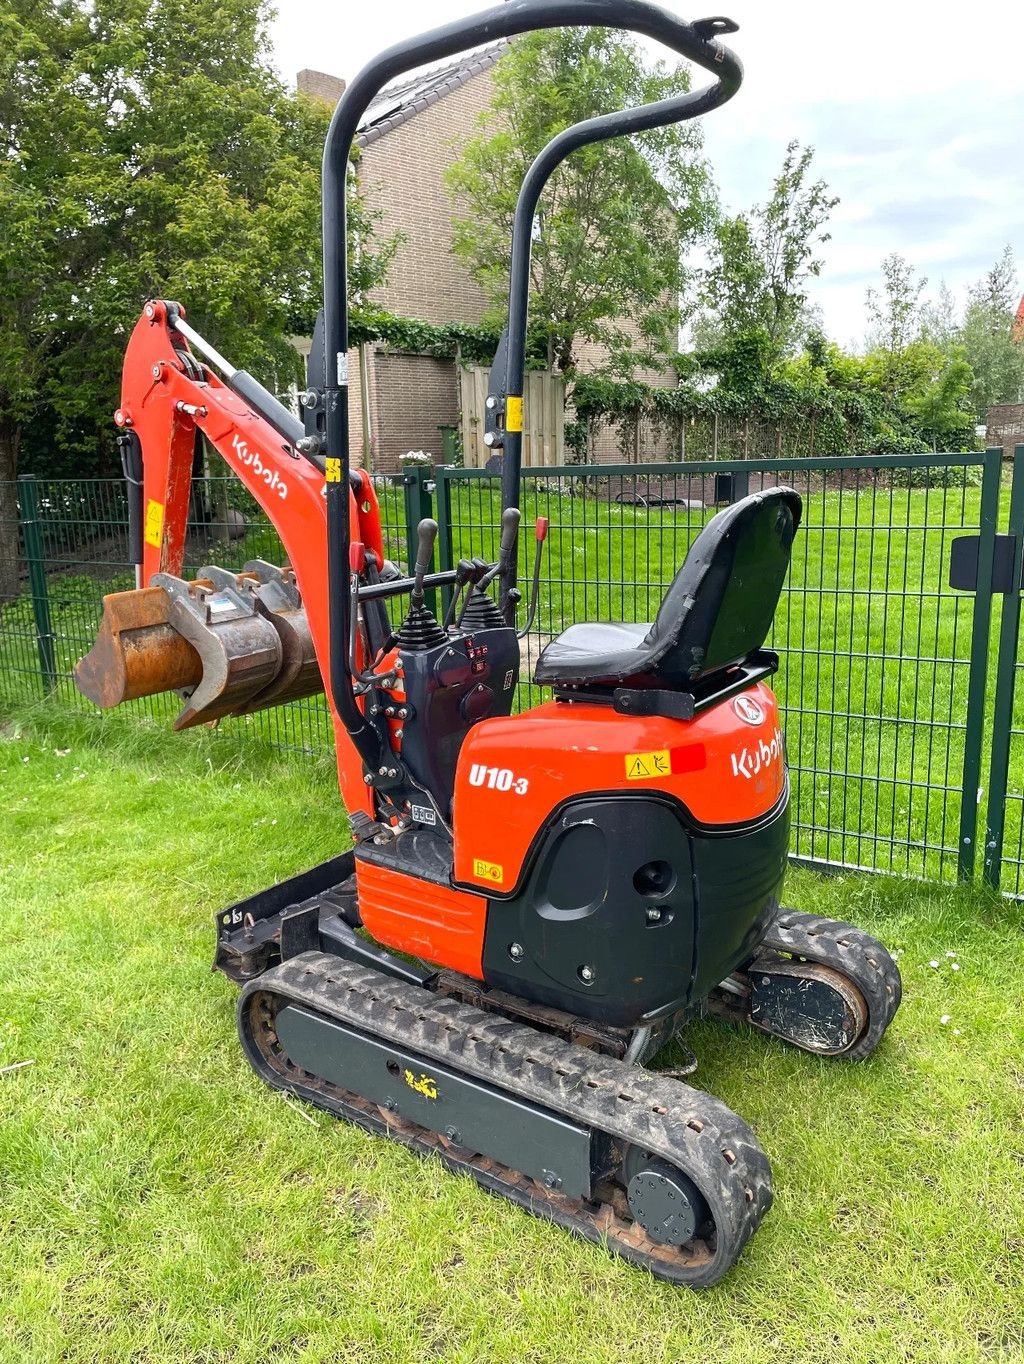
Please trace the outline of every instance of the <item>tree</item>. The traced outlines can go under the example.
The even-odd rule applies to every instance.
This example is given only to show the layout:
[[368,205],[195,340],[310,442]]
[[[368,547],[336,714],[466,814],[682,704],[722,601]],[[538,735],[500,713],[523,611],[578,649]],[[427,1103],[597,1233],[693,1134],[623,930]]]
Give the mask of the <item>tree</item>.
[[787,147],[783,163],[767,202],[736,218],[723,218],[716,227],[712,263],[702,279],[701,302],[707,311],[694,330],[702,345],[720,343],[761,329],[768,337],[770,364],[778,360],[797,343],[808,322],[807,282],[819,275],[823,264],[815,250],[831,237],[824,227],[838,201],[822,179],[807,183],[815,149],[791,142]]
[[[974,419],[971,407],[973,372],[961,349],[957,347],[947,354],[935,347],[930,375],[923,376],[916,391],[906,395],[904,405],[924,440],[936,450],[941,446],[946,449],[971,448],[974,434]],[[911,343],[924,350],[928,342]]]
[[872,288],[867,291],[866,302],[871,323],[870,342],[879,366],[881,386],[890,397],[899,398],[909,386],[909,378],[903,363],[907,348],[918,330],[920,295],[928,280],[916,277],[914,269],[900,253],[891,253],[882,262],[883,287],[880,293]]
[[1008,245],[990,271],[970,289],[964,321],[957,338],[974,373],[971,397],[977,417],[984,421],[988,408],[994,404],[1019,402],[1024,398],[1024,341],[1014,335],[1014,317],[1019,294],[1012,250]]
[[921,336],[942,349],[948,349],[958,343],[959,327],[957,315],[958,310],[955,298],[945,281],[940,281],[938,293],[935,299],[923,304],[920,313],[920,328]]
[[[713,197],[707,169],[699,154],[700,134],[691,123],[581,148],[556,171],[544,194],[535,228],[532,261],[532,327],[547,338],[550,360],[563,371],[572,371],[583,342],[604,344],[624,369],[638,357],[671,353],[676,347],[682,248],[707,230]],[[569,29],[530,33],[515,40],[496,68],[494,101],[481,120],[481,129],[449,172],[448,183],[461,211],[455,219],[455,249],[488,294],[493,310],[490,320],[503,320],[507,297],[511,230],[517,194],[529,164],[554,134],[583,118],[675,95],[690,87],[686,69],[646,68],[638,44],[620,32],[603,29]],[[623,323],[627,317],[636,324],[633,336]]]
[[[0,20],[0,279],[0,488],[15,476],[23,449],[47,472],[97,473],[111,470],[110,414],[118,401],[120,360],[128,333],[147,297],[172,297],[186,303],[192,321],[235,362],[284,385],[295,376],[298,361],[287,336],[312,324],[320,294],[319,161],[330,110],[317,102],[289,95],[270,66],[264,0],[227,0],[213,8],[176,0],[10,0]],[[364,246],[353,263],[356,288],[374,283],[388,259],[367,242],[373,224],[356,210]],[[10,566],[0,596],[15,589],[16,545],[0,546],[0,562]],[[13,528],[15,512],[9,496],[0,520]]]

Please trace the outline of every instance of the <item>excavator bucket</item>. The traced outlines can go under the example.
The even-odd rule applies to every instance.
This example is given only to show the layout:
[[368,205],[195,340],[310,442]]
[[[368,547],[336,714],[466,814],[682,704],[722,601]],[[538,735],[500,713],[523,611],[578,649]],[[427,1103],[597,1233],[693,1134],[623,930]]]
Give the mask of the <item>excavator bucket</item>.
[[173,726],[178,729],[243,714],[322,692],[323,686],[306,616],[292,571],[254,560],[238,575],[212,565],[202,569],[199,578],[189,582],[169,574],[156,574],[149,588],[106,596],[97,642],[75,669],[76,687],[94,703],[106,709],[132,699],[175,690],[185,703]]
[[168,691],[195,688],[203,676],[202,660],[190,643],[171,626],[168,616],[169,598],[161,587],[152,587],[106,595],[103,600],[103,612],[97,638],[90,652],[79,661],[73,673],[77,689],[96,705],[105,709],[114,708],[123,702]]

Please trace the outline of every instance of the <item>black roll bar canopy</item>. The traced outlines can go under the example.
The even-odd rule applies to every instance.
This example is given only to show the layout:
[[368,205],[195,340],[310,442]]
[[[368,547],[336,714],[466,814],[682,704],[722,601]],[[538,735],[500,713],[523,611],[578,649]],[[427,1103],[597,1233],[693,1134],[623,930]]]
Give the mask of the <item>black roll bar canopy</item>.
[[[715,17],[688,24],[645,0],[510,0],[391,46],[368,64],[350,83],[335,110],[325,143],[322,184],[326,391],[326,480],[330,614],[330,687],[334,703],[366,765],[373,771],[382,758],[379,740],[356,704],[348,671],[349,595],[346,586],[350,540],[349,505],[347,210],[348,166],[361,119],[382,88],[407,71],[522,32],[556,27],[603,26],[628,30],[651,38],[717,76],[714,84],[679,96],[585,120],[559,133],[539,154],[523,181],[514,218],[507,327],[492,375],[494,445],[503,449],[502,507],[518,506],[522,455],[522,410],[532,226],[540,196],[553,171],[572,151],[585,145],[697,117],[723,104],[735,94],[742,80],[742,64],[717,38],[736,29],[731,20]],[[517,556],[514,549],[503,578],[502,605],[510,624],[514,617]]]

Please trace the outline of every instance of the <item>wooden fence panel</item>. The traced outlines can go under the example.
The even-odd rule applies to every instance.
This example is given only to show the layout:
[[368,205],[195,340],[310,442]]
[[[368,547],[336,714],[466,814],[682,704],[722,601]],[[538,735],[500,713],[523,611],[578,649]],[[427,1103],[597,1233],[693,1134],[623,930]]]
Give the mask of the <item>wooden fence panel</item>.
[[[550,467],[564,463],[564,436],[565,414],[564,382],[560,376],[550,371],[528,371],[526,378],[524,399],[523,465],[529,467]],[[459,372],[462,436],[465,468],[484,468],[491,453],[483,442],[490,369],[482,367],[462,367]]]

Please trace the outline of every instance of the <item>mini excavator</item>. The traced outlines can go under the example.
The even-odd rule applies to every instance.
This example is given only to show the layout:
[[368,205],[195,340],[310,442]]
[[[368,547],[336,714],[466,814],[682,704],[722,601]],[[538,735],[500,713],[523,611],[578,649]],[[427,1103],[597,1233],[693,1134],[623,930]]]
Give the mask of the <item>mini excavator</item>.
[[[172,690],[182,698],[178,729],[327,691],[353,849],[219,912],[215,966],[241,987],[237,1015],[243,1052],[261,1079],[343,1119],[439,1159],[485,1188],[675,1284],[706,1288],[726,1274],[772,1204],[770,1165],[750,1128],[723,1103],[669,1073],[644,1068],[690,1018],[709,1011],[823,1056],[861,1060],[874,1050],[900,1004],[900,976],[886,948],[854,927],[779,906],[789,843],[789,784],[777,704],[766,683],[779,663],[766,644],[801,518],[801,499],[786,487],[760,491],[716,513],[695,539],[652,624],[575,623],[543,648],[535,673],[551,699],[513,714],[520,665],[518,565],[522,405],[531,231],[540,195],[554,168],[577,147],[703,115],[733,97],[742,67],[720,39],[737,26],[719,17],[687,24],[643,0],[513,0],[387,49],[349,85],[330,123],[323,163],[324,299],[299,418],[203,340],[177,302],[149,301],[128,342],[117,425],[129,497],[137,590],[107,596],[96,646],[77,666],[78,687],[101,706]],[[526,173],[514,219],[508,320],[492,370],[486,442],[502,458],[500,554],[431,571],[436,523],[420,523],[415,564],[405,573],[386,558],[374,483],[349,462],[346,173],[358,124],[379,90],[408,70],[529,29],[598,23],[656,39],[715,78],[702,89],[577,123],[554,138]],[[209,565],[192,581],[182,577],[194,445],[200,436],[217,450],[278,528],[288,566],[252,561],[238,574]],[[439,621],[427,604],[438,588],[450,603]]]

